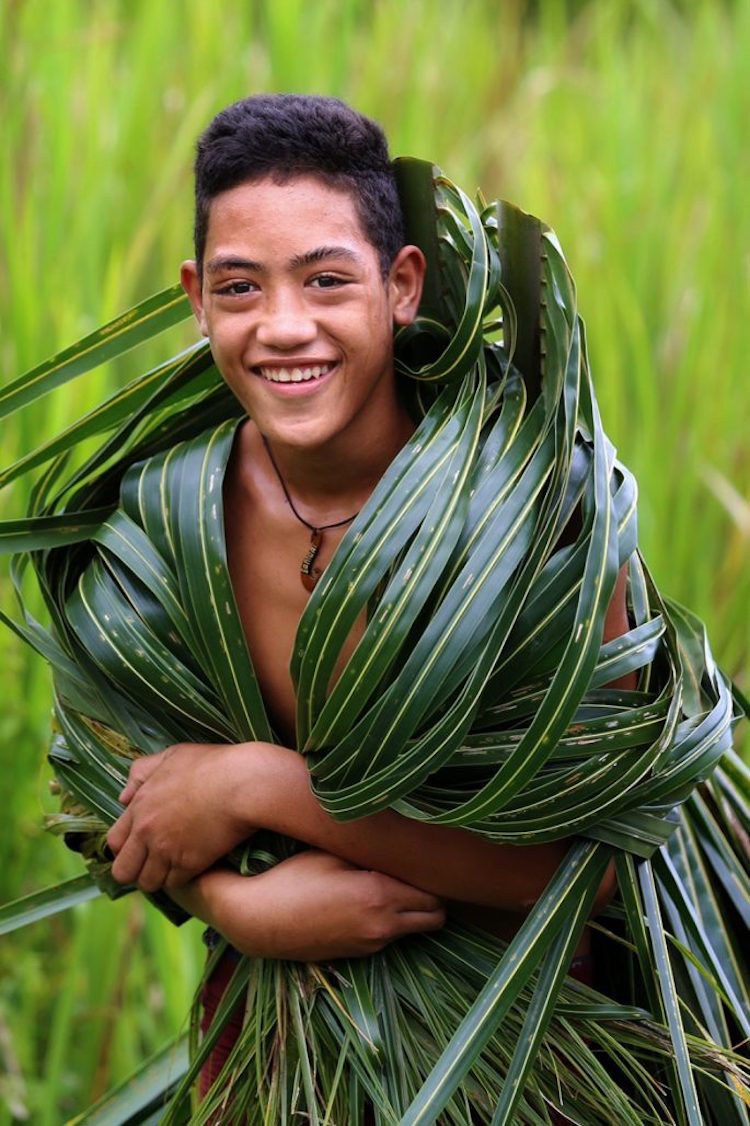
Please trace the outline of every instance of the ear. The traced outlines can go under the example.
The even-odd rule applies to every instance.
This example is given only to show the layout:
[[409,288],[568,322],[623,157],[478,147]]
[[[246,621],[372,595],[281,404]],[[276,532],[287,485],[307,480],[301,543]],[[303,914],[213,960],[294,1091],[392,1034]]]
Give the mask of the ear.
[[396,324],[401,325],[411,324],[416,317],[421,297],[426,265],[425,256],[416,245],[405,245],[400,249],[391,266],[387,282],[392,303],[393,319]]
[[202,283],[195,260],[187,260],[182,263],[180,270],[180,282],[191,304],[196,319],[203,335],[208,337],[208,330],[202,298]]

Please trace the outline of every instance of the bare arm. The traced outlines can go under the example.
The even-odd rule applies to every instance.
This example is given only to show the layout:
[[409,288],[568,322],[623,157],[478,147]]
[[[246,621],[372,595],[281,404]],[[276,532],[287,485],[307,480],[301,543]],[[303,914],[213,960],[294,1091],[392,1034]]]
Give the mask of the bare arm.
[[[295,752],[276,747],[265,747],[259,752],[267,757],[264,769],[271,784],[264,806],[268,827],[362,866],[373,868],[452,900],[488,906],[515,913],[527,911],[543,891],[568,850],[570,839],[547,844],[519,846],[493,843],[473,832],[413,821],[389,810],[345,824],[334,820],[323,811],[310,789],[308,771],[302,758]],[[604,642],[627,633],[626,582],[627,568],[621,568],[604,623]],[[614,893],[614,870],[612,865],[603,880],[594,910],[600,909]],[[612,683],[617,687],[635,689],[636,677],[632,672]]]
[[[268,744],[253,743],[207,749],[192,745],[173,748],[170,757],[175,767],[158,766],[143,785],[137,788],[128,810],[131,818],[121,850],[114,826],[109,839],[117,855],[112,873],[124,882],[137,882],[143,890],[180,887],[230,848],[262,827],[290,836],[362,869],[373,870],[441,897],[498,908],[515,913],[527,911],[541,893],[567,851],[568,841],[528,846],[498,845],[465,830],[420,823],[388,810],[349,823],[338,822],[325,813],[312,792],[304,758],[292,750]],[[202,826],[207,811],[222,827],[212,854],[205,851],[207,835]],[[211,793],[222,792],[222,802],[211,799]],[[232,825],[235,839],[225,834],[227,825]],[[607,897],[612,888],[603,887],[602,896]],[[202,769],[213,759],[213,770]]]
[[[276,785],[272,782],[265,807],[269,827],[365,867],[373,868],[449,899],[492,907],[513,913],[525,913],[541,894],[570,847],[570,839],[539,845],[518,846],[492,843],[485,838],[465,830],[416,822],[389,810],[352,822],[338,823],[324,812],[310,790],[307,768],[300,755],[282,748],[266,748],[268,779],[278,772]],[[627,570],[625,565],[620,571],[604,624],[603,638],[606,642],[627,632],[626,584]],[[614,865],[610,866],[602,882],[594,910],[603,908],[615,891]],[[613,682],[613,686],[628,689],[636,688],[636,674],[630,673]]]
[[526,909],[536,900],[568,849],[567,842],[523,847],[496,844],[466,830],[417,822],[389,809],[351,822],[337,822],[322,809],[311,789],[308,770],[303,757],[292,750],[265,744],[255,744],[249,748],[253,761],[249,771],[237,771],[241,781],[236,791],[237,806],[252,806],[251,788],[258,794],[255,780],[261,778],[263,827],[297,839],[364,868],[373,869],[450,899],[516,911]]
[[[465,830],[416,822],[389,810],[348,823],[336,822],[322,810],[311,790],[305,760],[294,751],[269,744],[253,743],[205,748],[193,745],[179,746],[135,765],[125,795],[130,807],[109,833],[109,843],[117,855],[112,874],[123,882],[137,882],[145,890],[180,887],[261,826],[292,837],[361,868],[372,869],[438,896],[518,913],[527,911],[544,889],[569,847],[569,841],[526,846],[496,844]],[[605,621],[604,640],[618,636],[628,629],[623,568]],[[614,875],[607,872],[596,904],[601,907],[614,891]],[[634,687],[633,674],[616,682],[621,687]]]
[[201,874],[183,887],[169,891],[173,899],[188,912],[213,926],[237,949],[249,955],[306,961],[370,955],[405,934],[439,929],[445,922],[445,912],[438,898],[379,873],[360,870],[339,858],[311,849],[288,859],[262,875],[247,878],[219,867]]

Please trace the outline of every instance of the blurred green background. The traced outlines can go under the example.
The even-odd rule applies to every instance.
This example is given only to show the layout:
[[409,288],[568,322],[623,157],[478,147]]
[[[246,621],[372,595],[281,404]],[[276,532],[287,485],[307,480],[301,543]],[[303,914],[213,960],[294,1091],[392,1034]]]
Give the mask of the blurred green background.
[[[6,0],[0,8],[0,97],[6,157],[0,166],[0,380],[10,379],[144,296],[173,282],[180,259],[190,254],[192,149],[197,132],[227,102],[256,91],[335,93],[384,123],[394,153],[431,158],[464,187],[511,199],[555,227],[576,278],[605,427],[639,480],[641,543],[662,590],[693,608],[707,621],[716,656],[747,693],[750,638],[750,427],[750,211],[743,205],[750,180],[750,0],[499,3],[495,0],[274,0],[243,4],[125,0]],[[133,897],[112,904],[100,900],[6,938],[0,948],[0,1124],[23,1121],[55,1126],[80,1110],[183,1025],[202,958],[197,924],[176,930]],[[49,685],[45,667],[4,630],[0,637],[4,705],[0,714],[0,770],[4,788],[0,835],[0,903],[78,872],[81,864],[39,828],[45,810],[53,808],[44,758],[49,724]],[[193,328],[183,326],[2,425],[0,463],[4,465],[73,419],[106,390],[193,337]],[[0,518],[23,512],[23,488],[0,495]],[[9,612],[12,601],[4,573],[0,579],[0,605]]]

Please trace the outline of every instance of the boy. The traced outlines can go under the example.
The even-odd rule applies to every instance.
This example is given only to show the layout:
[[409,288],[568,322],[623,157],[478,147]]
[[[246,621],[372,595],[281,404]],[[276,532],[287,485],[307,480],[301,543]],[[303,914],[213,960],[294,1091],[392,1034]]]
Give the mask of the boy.
[[[152,892],[164,887],[178,903],[219,930],[241,953],[307,961],[373,953],[401,935],[440,928],[449,910],[505,935],[513,930],[548,882],[567,850],[567,841],[522,848],[496,844],[467,831],[409,820],[390,810],[344,824],[325,815],[310,790],[306,765],[296,750],[294,692],[288,669],[295,631],[311,587],[377,482],[415,428],[399,396],[393,361],[393,328],[415,320],[426,264],[419,248],[404,243],[402,218],[385,140],[378,126],[334,99],[281,95],[248,98],[221,112],[199,140],[196,168],[195,259],[182,264],[181,280],[222,375],[250,417],[238,430],[224,491],[228,560],[233,587],[250,652],[274,729],[285,742],[210,746],[183,744],[137,761],[121,799],[128,807],[109,833],[114,878]],[[304,841],[310,848],[251,880],[216,865],[229,850],[261,827]],[[622,574],[606,619],[605,641],[628,631]],[[360,621],[351,634],[336,676],[364,630]],[[602,903],[612,892],[611,872],[599,890]]]

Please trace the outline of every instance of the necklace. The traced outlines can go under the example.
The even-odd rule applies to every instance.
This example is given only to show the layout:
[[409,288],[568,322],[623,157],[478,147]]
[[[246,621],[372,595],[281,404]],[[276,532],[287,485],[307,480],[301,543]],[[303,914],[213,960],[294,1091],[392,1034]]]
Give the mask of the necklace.
[[303,518],[297,510],[292,500],[285,482],[273,456],[270,446],[265,436],[261,436],[273,468],[281,486],[286,499],[294,515],[298,521],[311,531],[310,545],[300,565],[300,574],[303,587],[309,592],[313,590],[322,573],[320,567],[314,567],[314,563],[322,545],[322,532],[348,524],[356,518],[358,512],[344,519],[321,526],[315,526]]

